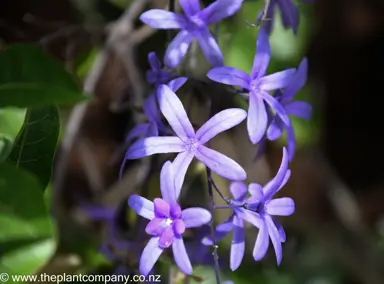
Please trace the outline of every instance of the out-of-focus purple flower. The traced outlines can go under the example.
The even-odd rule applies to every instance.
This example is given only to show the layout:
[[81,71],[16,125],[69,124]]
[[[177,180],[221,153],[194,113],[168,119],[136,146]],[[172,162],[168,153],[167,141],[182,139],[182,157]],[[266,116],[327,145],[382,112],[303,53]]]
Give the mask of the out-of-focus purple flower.
[[150,65],[151,69],[146,72],[146,81],[150,84],[155,86],[156,87],[162,84],[166,84],[172,79],[176,76],[168,71],[163,69],[161,65],[161,63],[157,56],[154,52],[150,52],[148,55],[148,61]]
[[182,29],[168,46],[164,59],[165,64],[169,68],[173,68],[177,66],[185,55],[192,41],[197,39],[201,49],[209,63],[213,66],[218,66],[223,65],[223,57],[220,49],[216,41],[210,32],[208,27],[212,24],[219,22],[219,21],[236,13],[241,7],[243,0],[218,0],[213,3],[204,9],[200,10],[199,0],[179,0],[180,5],[184,11],[184,15],[157,9],[150,10],[144,13],[140,17],[141,21],[156,29]]
[[[301,62],[299,67],[291,82],[290,82],[283,92],[279,90],[275,93],[275,96],[284,108],[287,114],[299,117],[306,120],[310,119],[312,112],[312,107],[309,103],[302,101],[292,101],[295,95],[304,85],[307,79],[307,75],[308,63],[305,57]],[[278,139],[282,134],[285,128],[287,132],[288,153],[290,162],[293,158],[295,153],[296,143],[294,130],[292,125],[285,125],[279,116],[274,116],[269,127],[267,131],[267,138],[272,141]]]
[[246,179],[246,173],[242,167],[233,160],[218,152],[204,146],[207,142],[218,134],[235,126],[243,121],[247,116],[244,110],[235,108],[224,110],[215,115],[206,122],[199,130],[195,131],[191,123],[181,102],[175,93],[167,85],[160,85],[158,92],[158,100],[161,111],[167,120],[177,136],[151,137],[138,140],[129,148],[124,160],[135,159],[159,153],[179,153],[173,162],[174,166],[178,171],[175,181],[177,190],[181,190],[185,175],[190,164],[195,157],[219,175],[230,180],[242,180]]
[[232,67],[216,67],[209,71],[207,75],[211,80],[229,85],[238,86],[249,91],[249,104],[247,126],[249,137],[252,143],[256,144],[261,140],[267,128],[268,120],[267,109],[265,103],[271,107],[286,125],[290,125],[290,120],[283,106],[272,96],[267,92],[286,87],[290,82],[296,69],[290,69],[265,76],[266,71],[270,60],[270,47],[267,34],[264,28],[260,30],[257,41],[256,53],[253,64],[252,70],[250,75],[246,74],[245,72]]
[[182,211],[177,202],[179,192],[175,187],[173,164],[169,161],[163,165],[160,175],[160,187],[163,199],[157,198],[153,202],[137,195],[131,195],[128,201],[129,206],[139,215],[150,220],[146,228],[146,232],[153,236],[144,249],[140,259],[140,274],[147,275],[151,270],[163,251],[172,245],[172,248],[175,261],[179,268],[186,274],[192,274],[192,266],[187,253],[182,236],[186,228],[192,228],[201,226],[208,223],[211,219],[211,215],[208,210],[201,208],[189,208]]
[[282,258],[282,248],[281,243],[286,241],[286,235],[282,226],[273,216],[288,216],[294,213],[295,207],[294,201],[290,198],[285,197],[281,198],[271,199],[282,187],[284,187],[290,177],[291,172],[288,168],[288,155],[286,149],[283,147],[283,157],[281,165],[275,177],[263,187],[260,185],[255,183],[251,183],[248,188],[251,196],[247,201],[246,208],[254,212],[258,213],[261,219],[261,225],[258,226],[259,232],[255,244],[253,252],[253,256],[255,260],[261,260],[265,255],[269,246],[269,240],[270,238],[274,247],[278,266],[281,262]]
[[[269,5],[266,12],[265,8],[260,12],[257,21],[260,22],[263,18],[264,12],[266,13],[264,26],[269,34],[271,33],[273,25],[274,17],[274,13],[277,6],[280,9],[283,26],[287,29],[292,29],[295,35],[297,33],[299,22],[299,13],[298,9],[292,0],[270,0]],[[303,2],[314,2],[314,0],[300,0]]]
[[[236,270],[241,264],[245,250],[244,227],[244,221],[246,221],[257,227],[261,226],[263,222],[259,215],[251,211],[244,208],[244,206],[247,202],[247,188],[243,182],[232,182],[230,186],[230,191],[233,197],[230,203],[233,213],[227,220],[216,227],[215,236],[215,241],[217,242],[224,238],[227,234],[233,230],[233,234],[230,255],[230,267],[232,271]],[[202,240],[203,245],[212,245],[212,240],[209,236]]]

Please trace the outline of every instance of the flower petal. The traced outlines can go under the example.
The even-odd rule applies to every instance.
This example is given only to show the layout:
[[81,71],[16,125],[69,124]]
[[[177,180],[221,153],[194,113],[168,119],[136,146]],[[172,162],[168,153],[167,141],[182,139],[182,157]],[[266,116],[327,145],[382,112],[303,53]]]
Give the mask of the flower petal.
[[166,218],[170,217],[170,205],[164,200],[159,198],[155,198],[154,201],[154,206],[155,216],[159,218]]
[[167,85],[173,92],[175,92],[185,84],[188,79],[187,77],[179,77],[169,82]]
[[285,125],[288,126],[290,125],[290,120],[284,108],[281,104],[279,104],[281,103],[268,93],[266,92],[260,92],[261,96],[268,104],[271,108],[275,110],[277,115],[281,118]]
[[258,261],[262,259],[265,255],[268,249],[269,245],[269,239],[268,228],[266,222],[263,222],[259,229],[258,235],[256,239],[255,244],[253,251],[253,256],[256,261]]
[[264,197],[265,200],[270,200],[277,191],[284,180],[286,174],[288,169],[288,156],[286,148],[284,146],[283,151],[283,156],[281,164],[279,169],[275,177],[265,185],[263,189]]
[[161,63],[158,58],[155,52],[152,52],[148,53],[148,61],[152,70],[156,71],[160,71],[161,69]]
[[286,126],[287,136],[287,141],[288,147],[287,145],[289,157],[289,161],[291,161],[293,160],[296,149],[296,139],[294,130],[292,125],[288,126]]
[[280,190],[285,186],[289,179],[291,175],[291,170],[288,169],[284,178],[283,181],[279,187],[278,191]]
[[[233,225],[234,215],[233,215],[230,217],[224,222],[216,226],[215,235],[215,241],[218,242],[224,238],[233,228]],[[202,239],[202,244],[206,246],[211,246],[212,244],[212,240],[210,235]]]
[[150,26],[155,29],[182,29],[187,27],[188,23],[186,18],[182,15],[167,11],[158,9],[153,9],[143,13],[140,17],[140,20],[144,23]]
[[174,221],[173,226],[174,234],[178,237],[179,237],[184,233],[186,228],[185,223],[180,219],[178,219]]
[[240,201],[244,200],[247,194],[247,186],[242,182],[235,181],[237,182],[232,182],[230,185],[230,191],[234,199]]
[[176,238],[173,243],[172,246],[173,255],[176,263],[180,269],[180,270],[184,272],[185,274],[190,275],[192,274],[192,266],[189,258],[182,238]]
[[256,183],[251,183],[250,185],[249,183],[248,189],[249,193],[255,198],[255,200],[263,201],[264,199],[263,189],[262,186]]
[[186,15],[191,16],[195,15],[196,14],[200,11],[200,7],[199,0],[179,0],[179,3],[183,10]]
[[163,248],[167,248],[170,247],[175,239],[174,232],[172,226],[168,226],[163,232],[160,237],[159,242],[159,247]]
[[155,237],[150,239],[143,251],[140,258],[140,265],[139,269],[141,274],[145,276],[147,276],[152,269],[154,265],[157,261],[163,251],[163,249],[158,246],[159,238],[160,237]]
[[177,137],[149,137],[147,138],[141,139],[135,142],[128,150],[125,156],[125,159],[128,160],[136,159],[155,154],[162,153],[173,153],[182,152],[184,149],[184,143]]
[[295,210],[295,205],[294,201],[290,198],[286,197],[282,198],[280,198],[274,199],[267,203],[266,208],[267,206],[267,213],[270,215],[284,216],[288,216],[292,215]]
[[249,89],[250,79],[249,75],[247,74],[243,71],[233,67],[217,67],[212,69],[207,73],[207,77],[213,81],[228,85],[238,86],[248,90]]
[[183,58],[186,54],[190,45],[190,44],[194,38],[188,31],[184,30],[182,30],[174,37],[172,41],[169,45],[166,51],[164,58],[164,62],[166,66],[167,67],[171,69],[174,68],[181,62]]
[[160,113],[160,111],[157,105],[156,101],[156,97],[154,93],[151,93],[143,103],[143,109],[144,113],[148,120],[149,121],[153,121],[157,122],[157,121],[161,120]]
[[204,144],[214,137],[218,134],[227,130],[237,125],[243,121],[247,116],[246,111],[236,108],[227,109],[222,111],[218,113],[212,117],[196,132],[196,137],[198,141],[199,139],[200,144]]
[[194,129],[180,100],[177,96],[169,87],[165,85],[158,86],[158,99],[160,108],[163,114],[179,138],[184,141],[195,136]]
[[305,84],[307,80],[308,62],[307,58],[304,58],[301,62],[296,73],[295,74],[293,79],[291,82],[285,89],[283,97],[284,102],[287,102],[292,100],[295,95]]
[[296,35],[299,24],[299,12],[297,8],[293,3],[292,1],[277,1],[277,3],[281,10],[281,15],[284,27],[287,28],[292,28],[293,31]]
[[207,25],[211,25],[212,24],[220,21],[225,18],[229,17],[236,13],[241,7],[243,0],[217,0],[203,10],[202,9],[201,15]]
[[262,225],[263,221],[259,214],[256,213],[242,208],[234,207],[233,209],[236,215],[243,219],[245,221],[246,221],[259,228]]
[[280,237],[280,240],[283,244],[286,240],[286,234],[283,227],[282,226],[275,218],[272,218],[273,221],[279,233]]
[[260,78],[260,88],[267,91],[275,90],[279,89],[284,88],[293,80],[293,76],[296,70],[293,68],[285,70]]
[[244,229],[244,223],[242,219],[235,215],[234,218],[233,222],[234,228],[233,237],[231,245],[230,260],[230,267],[232,271],[235,271],[240,265],[242,261],[244,254],[245,250]]
[[128,201],[128,205],[139,215],[147,219],[151,220],[155,218],[154,209],[154,203],[145,198],[142,197],[135,194],[134,194],[129,197]]
[[272,121],[267,130],[267,136],[268,140],[273,141],[279,138],[282,134],[284,130],[284,124],[279,116],[275,116]]
[[266,32],[265,28],[261,28],[259,32],[256,45],[257,45],[256,50],[256,56],[255,54],[251,75],[251,79],[262,78],[260,77],[264,76],[267,70],[270,59],[270,48],[267,31]]
[[212,217],[209,211],[205,209],[201,208],[188,208],[182,211],[182,220],[184,221],[186,228],[190,228],[199,227],[210,222],[210,221]]
[[158,128],[156,122],[151,122],[150,121],[149,126],[146,133],[146,137],[155,137],[159,136],[159,133]]
[[148,130],[149,126],[149,124],[147,123],[140,123],[142,124],[138,124],[132,128],[128,134],[125,139],[125,143],[129,144],[132,140],[138,137],[144,137]]
[[236,162],[230,158],[214,150],[208,148],[202,145],[199,145],[195,154],[195,157],[213,171],[219,175],[227,179],[237,181],[241,180],[245,180],[247,175],[244,169]]
[[309,120],[311,118],[312,112],[312,107],[309,103],[302,101],[294,101],[284,106],[286,110],[286,111],[289,115],[293,115],[301,118],[305,120]]
[[182,152],[177,155],[173,162],[173,168],[177,170],[177,174],[175,176],[175,187],[176,193],[179,197],[185,177],[185,176],[189,166],[191,163],[195,155],[191,152],[187,151],[183,152]]
[[164,231],[165,227],[165,219],[161,218],[154,218],[148,223],[145,229],[146,233],[152,235],[157,236],[161,234]]
[[280,235],[273,221],[271,216],[267,215],[266,214],[265,219],[267,224],[269,236],[270,236],[272,243],[273,244],[277,260],[277,264],[280,265],[282,258],[282,248],[280,239]]
[[268,121],[267,113],[265,105],[262,97],[252,92],[249,95],[249,104],[247,124],[247,128],[250,139],[253,144],[257,144],[261,140],[265,133]]
[[168,162],[165,162],[161,170],[160,175],[160,186],[162,197],[167,203],[171,205],[172,204],[177,203],[178,195],[179,192],[176,191],[175,187],[174,172],[172,164],[170,161],[166,161]]
[[197,31],[196,31],[195,35],[199,44],[200,47],[208,63],[215,67],[217,66],[221,66],[224,64],[223,57],[222,53],[218,44],[215,39],[211,34],[208,28],[202,28]]

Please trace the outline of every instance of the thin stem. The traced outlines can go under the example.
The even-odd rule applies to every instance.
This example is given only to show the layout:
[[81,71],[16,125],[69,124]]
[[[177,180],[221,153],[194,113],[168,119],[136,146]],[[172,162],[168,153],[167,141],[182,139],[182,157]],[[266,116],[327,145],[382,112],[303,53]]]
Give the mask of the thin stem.
[[229,199],[224,196],[219,189],[213,180],[211,174],[208,176],[208,180],[209,182],[213,187],[218,194],[222,199],[224,201],[228,204],[229,200]]
[[211,235],[213,251],[215,276],[217,284],[220,284],[220,271],[218,259],[219,259],[216,242],[215,239],[215,235],[214,218],[213,218],[215,206],[213,196],[212,183],[211,172],[211,171],[207,166],[206,171],[207,173],[208,189],[210,200],[210,212],[212,216],[210,223]]
[[215,206],[214,209],[230,209],[233,207],[229,206]]

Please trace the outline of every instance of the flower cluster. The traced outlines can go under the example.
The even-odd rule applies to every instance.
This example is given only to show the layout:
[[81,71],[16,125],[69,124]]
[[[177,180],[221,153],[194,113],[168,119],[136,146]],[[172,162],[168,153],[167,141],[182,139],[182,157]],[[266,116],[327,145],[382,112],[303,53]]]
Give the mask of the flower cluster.
[[[154,91],[148,96],[142,108],[149,122],[136,125],[127,136],[126,142],[129,146],[124,158],[121,173],[127,161],[137,159],[156,154],[178,153],[173,161],[164,162],[160,175],[160,186],[162,198],[156,198],[153,202],[138,195],[130,195],[128,205],[139,215],[149,220],[145,230],[151,237],[140,257],[140,274],[148,275],[165,249],[172,247],[174,259],[179,268],[187,275],[193,274],[192,264],[183,240],[183,234],[190,228],[196,228],[210,224],[212,231],[201,239],[201,243],[206,246],[213,245],[233,230],[232,244],[230,255],[230,269],[235,270],[240,266],[245,252],[244,229],[244,222],[248,222],[257,228],[258,232],[253,251],[253,257],[257,262],[264,257],[271,241],[275,251],[278,265],[282,259],[282,244],[287,240],[284,229],[274,216],[290,216],[296,208],[292,198],[271,198],[284,187],[290,177],[289,162],[293,159],[295,151],[295,135],[290,119],[290,114],[305,119],[310,119],[312,109],[308,103],[294,100],[294,95],[305,85],[307,74],[307,58],[303,59],[298,68],[292,68],[271,74],[267,73],[271,55],[268,34],[268,26],[260,29],[256,44],[256,52],[250,74],[229,66],[224,66],[223,57],[216,39],[210,33],[209,26],[235,14],[242,5],[243,0],[217,0],[202,10],[198,0],[178,0],[184,14],[155,9],[147,11],[140,16],[141,21],[157,29],[179,29],[180,31],[170,43],[164,55],[165,69],[154,53],[147,55],[152,70],[147,71],[147,82],[154,87]],[[209,80],[228,85],[248,101],[248,111],[237,108],[229,108],[216,113],[200,127],[194,127],[176,92],[187,82],[188,78],[179,76],[172,68],[177,67],[188,52],[189,45],[195,38],[212,69],[207,74]],[[212,149],[206,144],[215,136],[240,124],[247,119],[247,129],[249,138],[252,143],[261,145],[267,140],[276,140],[286,130],[288,145],[283,150],[281,165],[276,175],[264,186],[251,182],[247,187],[243,182],[247,177],[246,171],[235,160]],[[206,166],[210,188],[215,188],[227,204],[226,208],[232,211],[230,218],[213,229],[212,215],[215,204],[211,203],[211,211],[201,208],[181,209],[179,198],[187,171],[194,158]],[[271,0],[267,12],[270,16],[276,4],[281,8],[285,26],[297,30],[298,20],[297,11],[290,0]],[[231,198],[224,197],[210,178],[210,170],[230,181]]]

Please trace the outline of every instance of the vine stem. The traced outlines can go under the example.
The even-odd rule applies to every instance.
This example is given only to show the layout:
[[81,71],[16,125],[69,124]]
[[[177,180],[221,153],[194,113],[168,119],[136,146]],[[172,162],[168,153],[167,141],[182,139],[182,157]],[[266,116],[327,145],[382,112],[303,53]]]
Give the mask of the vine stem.
[[210,212],[212,216],[210,223],[211,235],[213,251],[215,276],[217,284],[220,284],[220,269],[218,260],[219,258],[217,248],[218,248],[216,244],[215,237],[214,215],[215,203],[214,205],[213,191],[213,187],[211,174],[211,170],[207,167],[206,168],[207,175],[208,189],[210,201]]

